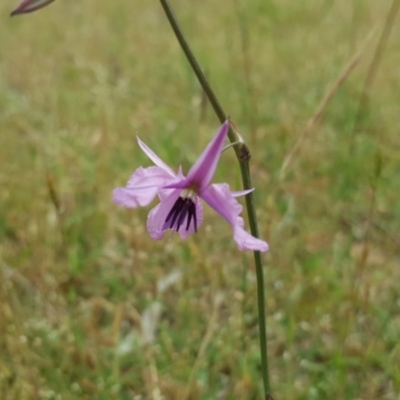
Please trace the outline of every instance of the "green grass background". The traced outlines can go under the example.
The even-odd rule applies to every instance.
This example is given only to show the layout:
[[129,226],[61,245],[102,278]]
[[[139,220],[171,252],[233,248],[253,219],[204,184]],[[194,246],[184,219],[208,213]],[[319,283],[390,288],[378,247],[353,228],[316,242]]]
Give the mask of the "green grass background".
[[[0,399],[63,399],[179,399],[262,399],[253,254],[238,252],[229,227],[212,211],[206,210],[205,221],[198,234],[183,242],[174,234],[157,243],[151,240],[144,228],[148,209],[126,210],[111,203],[112,189],[124,185],[135,168],[152,164],[136,145],[137,134],[175,169],[181,163],[186,171],[220,125],[209,107],[204,108],[201,90],[186,62],[157,1],[61,0],[29,16],[7,18],[15,3],[11,0],[0,3]],[[265,264],[270,372],[275,400],[316,399],[400,399],[400,208],[399,203],[400,145],[400,40],[399,17],[388,41],[354,136],[353,131],[361,92],[391,1],[361,0],[230,0],[220,3],[214,1],[176,0],[172,1],[182,25],[223,106],[240,129],[252,152],[251,165],[261,237],[269,242],[271,251],[263,257]],[[329,103],[322,124],[306,139],[284,179],[279,178],[280,167],[322,98],[376,23],[378,31],[359,64]],[[228,181],[232,188],[240,189],[240,173],[231,150],[223,154],[215,181]]]

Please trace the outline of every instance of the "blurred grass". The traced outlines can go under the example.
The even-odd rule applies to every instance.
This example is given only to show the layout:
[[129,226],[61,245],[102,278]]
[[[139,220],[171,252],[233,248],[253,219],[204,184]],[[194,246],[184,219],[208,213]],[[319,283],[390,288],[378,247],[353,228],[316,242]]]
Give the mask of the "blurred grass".
[[[170,165],[189,167],[219,125],[209,109],[202,119],[201,94],[157,2],[87,0],[78,2],[60,1],[30,16],[8,19],[11,2],[0,4],[0,163],[0,391],[2,399],[182,399],[185,392],[188,399],[261,399],[254,272],[251,255],[237,252],[229,227],[208,209],[200,232],[183,243],[175,236],[153,243],[145,229],[146,210],[124,210],[110,203],[112,188],[123,185],[137,165],[151,165],[135,144],[136,133]],[[326,91],[377,21],[381,29],[391,1],[233,1],[221,8],[210,0],[202,2],[175,0],[175,6],[183,26],[219,97],[253,149],[252,168],[261,233],[270,244],[266,267],[271,375],[275,399],[398,399],[400,395],[400,254],[398,184],[400,153],[398,111],[400,96],[399,52],[400,40],[398,24],[394,26],[351,152],[350,141],[360,94],[376,40],[327,108],[323,123],[305,142],[284,181],[279,181],[279,168]],[[225,152],[216,177],[239,189],[239,174],[232,154]],[[377,172],[378,159],[383,167]]]

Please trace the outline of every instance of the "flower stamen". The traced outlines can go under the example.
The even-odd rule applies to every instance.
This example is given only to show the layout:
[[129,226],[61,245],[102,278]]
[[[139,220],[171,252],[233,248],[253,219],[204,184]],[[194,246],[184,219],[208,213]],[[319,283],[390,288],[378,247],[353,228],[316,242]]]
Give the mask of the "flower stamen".
[[196,207],[191,197],[179,197],[174,204],[167,216],[164,224],[167,229],[172,229],[178,232],[185,219],[187,216],[186,231],[188,231],[192,220],[193,218],[195,232],[197,232],[197,228]]

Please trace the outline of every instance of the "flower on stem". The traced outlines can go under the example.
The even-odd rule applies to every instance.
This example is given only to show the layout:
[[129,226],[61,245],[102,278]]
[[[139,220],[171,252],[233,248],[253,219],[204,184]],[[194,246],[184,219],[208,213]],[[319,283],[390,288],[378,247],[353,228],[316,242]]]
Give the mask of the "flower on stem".
[[18,6],[16,9],[11,12],[11,16],[27,13],[29,13],[39,9],[53,2],[55,0],[22,0],[22,1]]
[[168,166],[148,147],[138,138],[138,144],[145,154],[152,160],[155,165],[147,168],[138,167],[129,180],[126,187],[115,189],[113,193],[113,201],[120,205],[131,208],[146,206],[158,195],[161,202],[148,213],[147,228],[150,235],[153,239],[158,240],[162,238],[165,231],[170,230],[178,232],[183,239],[199,229],[203,219],[203,210],[200,198],[205,202],[226,220],[232,227],[234,240],[236,241],[239,250],[268,251],[268,246],[266,242],[254,237],[244,230],[244,222],[240,215],[243,207],[237,202],[236,197],[248,194],[254,189],[236,192],[231,192],[227,183],[211,184],[223,147],[229,128],[229,121],[226,121],[185,176],[182,172],[180,167],[177,174]]

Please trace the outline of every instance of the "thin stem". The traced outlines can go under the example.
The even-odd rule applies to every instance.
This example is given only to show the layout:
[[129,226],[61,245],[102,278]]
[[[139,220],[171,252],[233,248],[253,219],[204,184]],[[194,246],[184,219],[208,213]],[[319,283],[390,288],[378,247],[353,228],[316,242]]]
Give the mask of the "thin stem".
[[[220,122],[223,123],[227,118],[227,116],[208,82],[193,53],[177,21],[177,19],[168,0],[159,0],[162,6],[180,45],[197,78],[208,98]],[[257,291],[259,324],[260,347],[262,370],[262,375],[265,395],[265,399],[272,399],[270,391],[267,346],[266,323],[264,278],[261,254],[259,251],[255,251],[254,256],[257,280]],[[240,166],[242,182],[244,190],[251,189],[252,185],[249,164],[250,156],[250,151],[245,143],[240,143],[239,145],[233,146]],[[249,193],[245,198],[251,234],[258,239],[259,233],[254,203],[253,193]],[[228,137],[231,143],[237,142],[237,138],[235,133],[230,126]]]
[[213,108],[221,123],[223,123],[227,118],[226,114],[212,90],[204,74],[192,52],[187,42],[177,21],[176,17],[170,4],[168,0],[160,0],[160,1],[168,19],[179,43],[194,72],[207,96],[212,105]]

